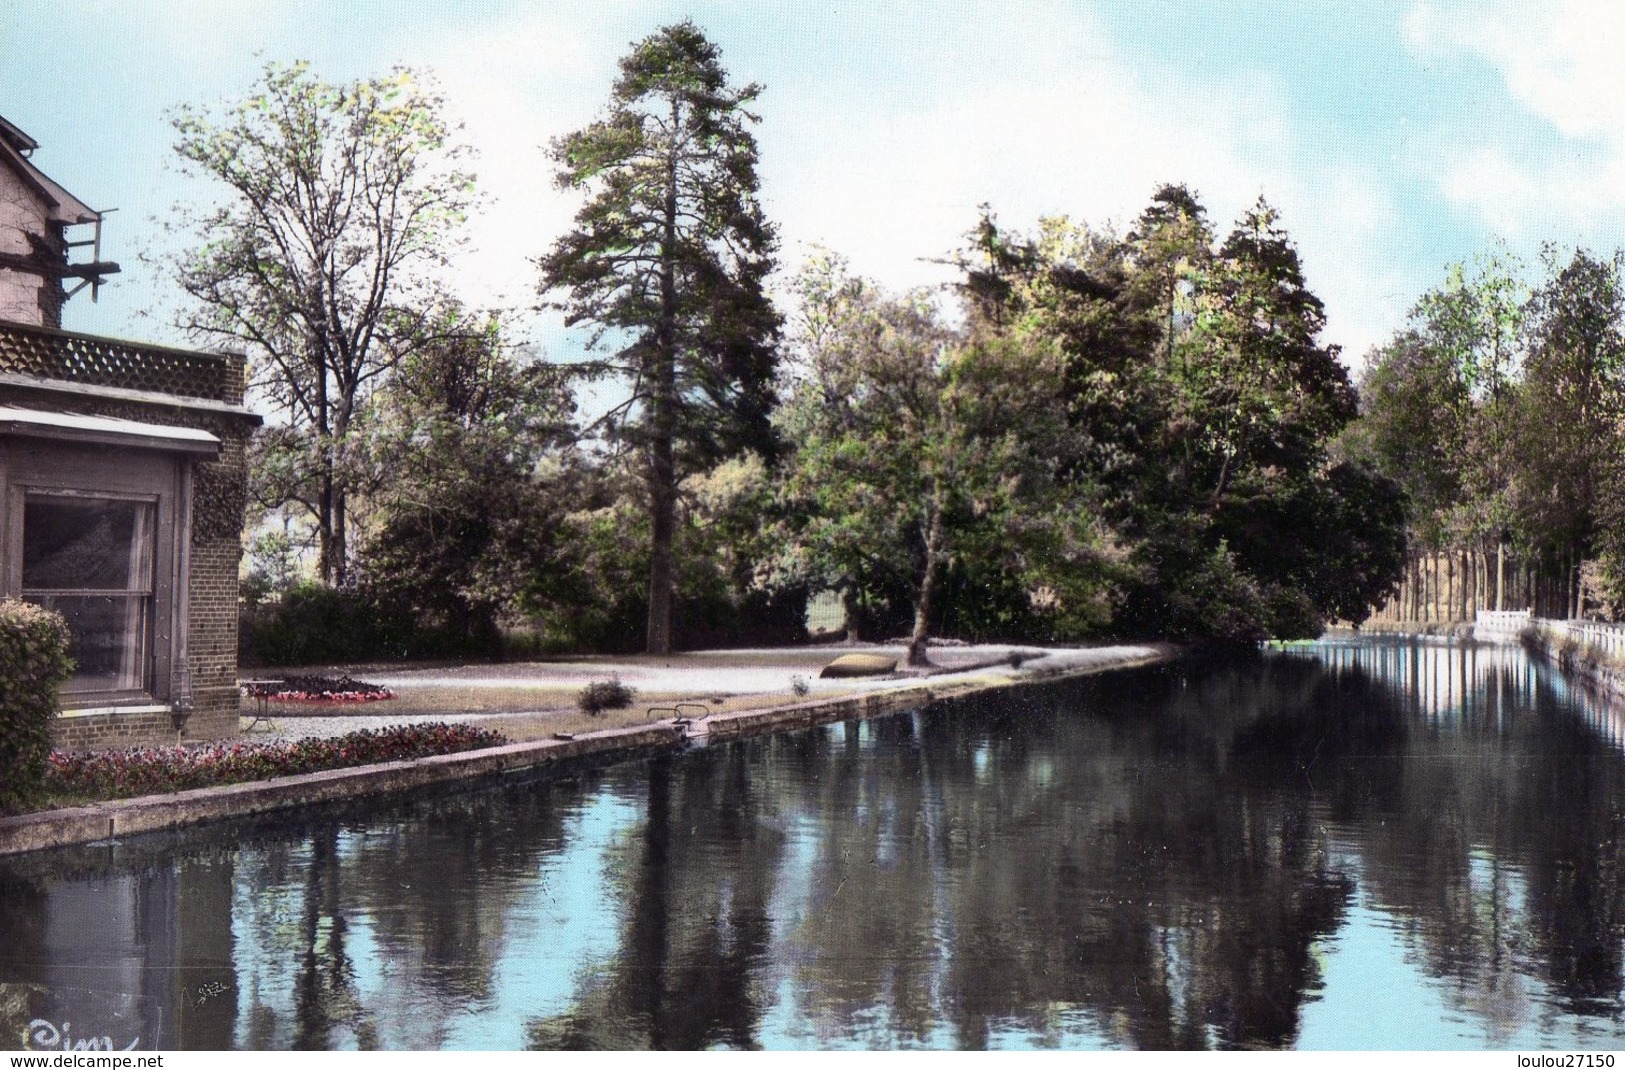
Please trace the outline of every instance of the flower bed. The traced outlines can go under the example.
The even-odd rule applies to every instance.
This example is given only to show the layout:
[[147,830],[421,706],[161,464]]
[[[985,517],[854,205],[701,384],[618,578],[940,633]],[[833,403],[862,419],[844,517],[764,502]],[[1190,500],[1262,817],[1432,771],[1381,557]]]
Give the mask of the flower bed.
[[134,748],[103,752],[51,752],[45,785],[54,796],[87,799],[108,799],[169,792],[480,749],[508,742],[500,733],[463,724],[429,723],[363,730],[339,737],[273,742],[226,741],[213,744]]
[[277,701],[320,702],[335,703],[363,702],[392,699],[396,696],[391,690],[383,686],[352,678],[346,674],[338,677],[314,676],[294,676],[272,683],[256,683],[245,686],[251,696]]

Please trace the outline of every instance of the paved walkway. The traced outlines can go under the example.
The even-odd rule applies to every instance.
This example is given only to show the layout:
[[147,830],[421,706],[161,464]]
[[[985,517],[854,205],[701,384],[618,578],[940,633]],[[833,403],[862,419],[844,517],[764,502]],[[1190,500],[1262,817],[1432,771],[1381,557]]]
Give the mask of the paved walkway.
[[[663,657],[597,657],[490,665],[355,671],[358,676],[396,691],[397,700],[340,708],[269,704],[269,725],[259,724],[247,737],[266,740],[339,735],[362,729],[434,721],[483,723],[516,738],[534,738],[556,727],[576,729],[575,694],[589,682],[616,677],[638,691],[634,711],[623,711],[619,721],[646,720],[647,706],[695,700],[724,710],[797,700],[797,684],[812,698],[917,686],[922,675],[941,676],[976,671],[1012,676],[1109,666],[1153,656],[1161,648],[1143,645],[1078,648],[1042,648],[1020,644],[932,646],[929,654],[936,667],[883,678],[820,680],[817,673],[837,656],[857,652],[896,656],[901,668],[906,650],[902,645],[823,646],[695,652]],[[1020,655],[1022,669],[1011,669],[1011,654]],[[275,677],[275,670],[255,670],[256,675]]]

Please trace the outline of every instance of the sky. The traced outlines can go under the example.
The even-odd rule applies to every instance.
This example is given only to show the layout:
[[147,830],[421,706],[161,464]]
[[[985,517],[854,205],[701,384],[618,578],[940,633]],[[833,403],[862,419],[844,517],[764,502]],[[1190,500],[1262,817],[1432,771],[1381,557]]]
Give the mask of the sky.
[[[959,246],[984,201],[1018,231],[1051,214],[1124,230],[1163,182],[1183,183],[1198,195],[1221,236],[1260,195],[1276,206],[1329,317],[1325,335],[1352,366],[1403,323],[1407,310],[1448,268],[1501,242],[1535,267],[1544,243],[1611,253],[1625,241],[1625,11],[1608,3],[1433,0],[1268,3],[1147,0],[1006,3],[797,0],[742,2],[479,0],[117,0],[0,0],[0,113],[41,142],[33,162],[96,209],[109,209],[102,254],[124,266],[94,305],[81,293],[63,314],[69,330],[184,344],[171,324],[178,294],[158,263],[181,240],[163,230],[176,207],[217,193],[175,168],[168,115],[181,104],[219,109],[247,95],[265,62],[305,59],[329,82],[372,77],[399,63],[433,75],[475,159],[483,197],[453,278],[465,303],[530,310],[539,303],[534,263],[568,227],[580,196],[555,188],[547,144],[603,111],[621,54],[659,27],[691,17],[717,44],[734,83],[761,83],[758,133],[763,206],[781,233],[781,264],[790,271],[819,244],[846,256],[856,271],[898,289],[947,281],[939,259]],[[583,342],[549,311],[525,311],[520,329],[554,358],[567,359]]]

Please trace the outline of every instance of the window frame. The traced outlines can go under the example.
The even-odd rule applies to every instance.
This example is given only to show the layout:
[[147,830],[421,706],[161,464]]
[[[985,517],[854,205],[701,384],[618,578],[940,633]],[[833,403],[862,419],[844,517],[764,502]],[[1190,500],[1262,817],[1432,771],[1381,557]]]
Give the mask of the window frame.
[[153,574],[143,684],[139,689],[73,689],[71,678],[59,692],[64,710],[169,704],[186,696],[174,695],[176,669],[184,669],[188,600],[180,578],[184,573],[189,528],[190,464],[185,456],[164,450],[127,449],[63,442],[11,439],[4,443],[4,594],[11,598],[22,598],[23,530],[28,494],[146,502],[154,504]]

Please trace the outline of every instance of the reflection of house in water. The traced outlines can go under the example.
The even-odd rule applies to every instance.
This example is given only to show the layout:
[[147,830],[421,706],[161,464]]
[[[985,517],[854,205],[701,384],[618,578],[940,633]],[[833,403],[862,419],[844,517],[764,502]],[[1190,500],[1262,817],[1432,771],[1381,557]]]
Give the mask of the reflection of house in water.
[[232,914],[233,862],[224,854],[134,864],[128,848],[121,848],[105,868],[76,855],[77,863],[40,859],[0,878],[7,909],[0,913],[0,941],[13,950],[1,985],[24,997],[0,1025],[16,1034],[27,1030],[31,1047],[56,1049],[107,1042],[114,1048],[219,1050],[230,1046],[235,1026],[236,1006]]
[[[71,746],[218,737],[237,731],[236,598],[247,437],[259,419],[243,408],[244,363],[241,357],[142,345],[62,331],[61,310],[68,297],[119,269],[100,258],[102,216],[51,180],[30,160],[37,143],[0,118],[0,555],[0,594],[48,605],[68,619],[78,671],[64,688],[57,742]],[[69,240],[86,227],[94,234]]]

